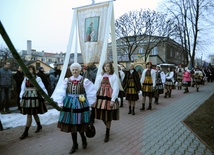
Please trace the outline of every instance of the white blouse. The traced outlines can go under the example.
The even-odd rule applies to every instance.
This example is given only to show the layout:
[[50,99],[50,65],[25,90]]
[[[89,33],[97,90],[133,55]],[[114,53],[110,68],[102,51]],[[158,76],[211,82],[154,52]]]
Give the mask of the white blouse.
[[101,86],[101,84],[103,77],[107,77],[105,76],[109,77],[109,79],[110,85],[113,90],[112,94],[111,101],[116,102],[114,101],[118,98],[118,94],[120,89],[120,84],[119,86],[120,81],[118,76],[114,73],[115,74],[109,75],[108,74],[100,75],[98,76],[96,82],[95,81],[96,93]]
[[[80,81],[83,77],[80,75],[76,78],[72,76],[69,78],[65,78],[62,82],[60,86],[58,86],[58,88],[54,91],[56,91],[52,97],[55,102],[57,102],[58,106],[63,106],[63,100],[64,100],[66,96],[66,92],[69,79],[70,80],[76,80]],[[83,84],[83,86],[85,90],[87,99],[88,99],[89,105],[90,106],[96,102],[96,90],[94,85],[89,79],[85,78]]]
[[[21,100],[22,98],[22,97],[25,91],[26,87],[26,80],[29,78],[25,77],[22,83],[21,88],[20,94],[19,95]],[[36,76],[36,80],[39,85],[46,94],[48,94],[48,93],[40,77],[38,76]]]

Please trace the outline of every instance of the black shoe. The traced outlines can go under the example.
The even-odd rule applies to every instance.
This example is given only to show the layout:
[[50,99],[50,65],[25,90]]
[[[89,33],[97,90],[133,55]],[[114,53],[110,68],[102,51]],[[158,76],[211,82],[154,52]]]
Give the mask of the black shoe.
[[87,148],[87,141],[85,135],[82,139],[82,148],[85,149]]
[[120,107],[123,107],[123,104],[121,104]]
[[20,138],[22,140],[26,138],[27,136],[28,138],[28,133],[26,132],[24,132]]
[[197,91],[198,93],[199,89],[198,87],[196,91]]
[[38,133],[42,128],[42,126],[40,125],[38,126],[37,127],[37,128],[35,132],[36,133]]
[[87,148],[87,142],[82,144],[82,148],[85,149]]
[[145,110],[145,107],[143,107],[140,109],[141,111]]
[[158,104],[158,98],[155,98],[154,104]]
[[146,109],[148,110],[152,110],[151,106],[150,106]]
[[109,134],[110,136],[109,132],[110,134],[110,129],[108,128],[106,128],[106,132],[104,142],[108,142],[109,140]]
[[131,114],[131,106],[129,106],[129,110],[128,114]]
[[152,106],[150,102],[149,105],[147,109],[148,110],[152,110]]
[[133,107],[132,110],[132,115],[135,115],[135,107]]
[[69,154],[72,154],[76,152],[77,149],[78,151],[78,143],[77,145],[73,145],[73,146],[70,151]]
[[142,108],[140,109],[141,111],[145,110],[145,103],[142,103]]
[[158,105],[158,102],[156,101],[153,103]]
[[106,135],[104,141],[104,142],[108,142],[109,140],[109,135]]

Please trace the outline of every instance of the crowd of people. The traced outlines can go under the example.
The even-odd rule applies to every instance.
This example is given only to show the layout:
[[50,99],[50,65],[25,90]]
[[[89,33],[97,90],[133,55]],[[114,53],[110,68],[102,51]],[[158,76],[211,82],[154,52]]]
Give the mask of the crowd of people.
[[[167,67],[166,71],[162,70],[160,65],[153,66],[151,62],[146,62],[146,68],[142,71],[142,75],[138,75],[138,74],[134,68],[134,64],[132,63],[130,64],[129,69],[125,70],[125,77],[123,82],[123,86],[125,94],[126,99],[128,102],[129,107],[128,114],[135,115],[135,101],[139,100],[139,92],[142,91],[142,104],[141,111],[148,110],[153,110],[153,103],[159,104],[159,98],[160,94],[164,94],[164,98],[170,98],[173,94],[173,90],[177,88],[179,90],[184,90],[184,94],[189,93],[189,87],[195,87],[197,92],[199,92],[199,86],[204,84],[204,82],[213,82],[214,78],[214,69],[212,66],[202,67],[201,68],[197,67],[195,69],[186,67],[180,65],[176,67],[170,66]],[[146,109],[146,98],[148,97],[148,105]],[[154,103],[153,101],[154,98]]]
[[[180,64],[177,68],[168,67],[166,72],[163,71],[160,65],[153,66],[151,62],[147,62],[141,76],[135,69],[135,64],[131,63],[126,71],[118,67],[118,73],[116,73],[112,62],[107,62],[103,63],[101,75],[97,75],[97,68],[95,64],[91,64],[87,66],[82,66],[78,63],[74,63],[70,65],[65,76],[64,80],[59,83],[60,87],[55,87],[61,73],[51,70],[49,77],[50,79],[44,74],[44,70],[41,66],[36,74],[35,66],[28,66],[28,70],[31,72],[32,78],[34,78],[46,94],[50,96],[55,88],[56,93],[51,97],[61,109],[58,120],[57,127],[63,132],[70,133],[73,145],[69,153],[72,154],[76,152],[78,148],[77,133],[81,136],[83,150],[87,148],[87,138],[86,134],[89,124],[94,123],[94,119],[101,120],[104,124],[106,129],[105,132],[104,142],[108,142],[110,139],[111,122],[120,119],[119,108],[123,108],[123,99],[127,100],[128,106],[128,114],[135,115],[135,109],[136,101],[140,100],[140,92],[142,92],[142,104],[141,111],[153,109],[153,104],[159,104],[159,97],[162,93],[165,98],[170,98],[173,94],[173,89],[184,90],[183,94],[189,92],[189,87],[195,87],[197,92],[199,91],[199,86],[204,84],[205,81],[209,82],[213,82],[214,78],[214,71],[213,67],[209,66],[205,68],[196,68],[191,70],[187,67],[182,67]],[[28,78],[23,74],[22,69],[18,66],[16,74],[12,75],[9,62],[5,62],[4,67],[0,69],[1,102],[0,109],[2,114],[9,113],[9,108],[8,101],[10,98],[12,83],[12,78],[14,78],[16,82],[17,92],[18,95],[16,101],[21,114],[26,115],[26,122],[24,131],[20,137],[21,141],[26,138],[32,122],[32,115],[38,125],[35,133],[41,132],[42,128],[38,114],[45,114],[48,110],[43,97],[38,92]],[[146,98],[148,98],[148,105],[146,108]]]

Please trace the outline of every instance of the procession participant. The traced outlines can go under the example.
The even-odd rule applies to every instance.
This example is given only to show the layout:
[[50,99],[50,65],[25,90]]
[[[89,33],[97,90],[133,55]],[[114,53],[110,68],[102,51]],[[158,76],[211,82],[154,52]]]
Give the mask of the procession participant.
[[182,88],[182,77],[184,70],[181,66],[180,64],[177,69],[176,67],[175,73],[176,71],[177,77],[177,84],[178,90],[181,90]]
[[186,87],[185,88],[185,89],[184,93],[188,93],[189,91],[188,87],[191,86],[191,76],[190,71],[187,66],[186,68],[185,66],[185,70],[183,74],[182,86]]
[[118,95],[120,87],[119,86],[119,79],[117,75],[115,74],[113,66],[111,62],[105,62],[102,67],[102,73],[99,75],[98,75],[95,85],[97,92],[97,98],[96,102],[92,108],[92,114],[95,119],[98,119],[103,121],[105,125],[106,129],[106,133],[105,135],[104,142],[108,142],[109,140],[111,124],[112,120],[119,120],[119,110]]
[[194,81],[194,85],[196,86],[196,90],[198,93],[199,89],[199,85],[203,84],[202,83],[203,74],[201,70],[198,68],[196,68],[194,73],[193,75]]
[[170,97],[171,97],[172,89],[175,89],[174,78],[174,72],[171,67],[168,67],[167,69],[167,73],[165,74],[166,80],[164,85],[165,91],[165,97],[164,95],[165,98]]
[[75,153],[78,148],[77,137],[77,133],[78,131],[80,135],[82,140],[82,146],[85,150],[87,146],[87,142],[86,137],[84,133],[87,131],[87,127],[90,122],[90,109],[91,105],[95,103],[96,99],[96,91],[93,83],[88,79],[80,75],[81,69],[81,65],[78,63],[73,63],[70,67],[71,72],[72,76],[68,78],[65,78],[60,85],[60,87],[56,88],[56,92],[54,96],[52,96],[54,101],[57,102],[59,107],[62,107],[62,112],[61,110],[60,114],[57,127],[61,129],[62,132],[66,132],[66,133],[70,132],[72,137],[73,145],[69,153],[70,154],[71,154]]
[[155,89],[156,85],[156,72],[153,68],[152,70],[152,64],[151,62],[147,62],[146,67],[146,69],[144,69],[142,74],[140,82],[141,82],[142,90],[143,101],[141,110],[145,110],[146,96],[149,97],[149,105],[147,109],[148,110],[152,110],[152,99],[154,96]]
[[[35,132],[36,133],[38,133],[42,128],[38,114],[43,114],[47,112],[47,109],[43,98],[38,92],[36,89],[31,83],[27,77],[25,77],[23,81],[21,86],[20,99],[20,110],[22,114],[27,115],[26,127],[25,128],[24,132],[20,138],[21,139],[26,139],[24,138],[28,137],[28,131],[32,123],[32,116],[33,116],[37,124],[37,128]],[[36,75],[36,71],[35,67],[31,65],[32,66],[28,66],[28,69],[33,76],[36,80],[39,85],[43,90],[46,94],[48,93],[40,77]]]
[[135,103],[138,99],[139,101],[139,96],[138,94],[141,89],[140,79],[139,76],[138,72],[134,69],[134,63],[131,63],[129,67],[129,71],[127,71],[123,84],[124,91],[126,95],[126,100],[128,100],[129,108],[129,110],[128,114],[136,115],[135,114]]
[[165,75],[160,66],[161,65],[157,65],[156,68],[156,87],[154,97],[155,95],[155,99],[154,103],[158,104],[159,96],[159,95],[164,93],[164,87],[165,79],[166,81]]

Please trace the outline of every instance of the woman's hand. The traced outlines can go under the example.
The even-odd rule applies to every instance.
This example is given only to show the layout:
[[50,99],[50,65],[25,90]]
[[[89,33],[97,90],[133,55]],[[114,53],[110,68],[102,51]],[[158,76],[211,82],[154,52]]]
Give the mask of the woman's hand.
[[115,103],[116,102],[111,101],[110,104],[111,109],[114,105]]

